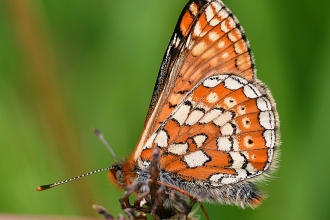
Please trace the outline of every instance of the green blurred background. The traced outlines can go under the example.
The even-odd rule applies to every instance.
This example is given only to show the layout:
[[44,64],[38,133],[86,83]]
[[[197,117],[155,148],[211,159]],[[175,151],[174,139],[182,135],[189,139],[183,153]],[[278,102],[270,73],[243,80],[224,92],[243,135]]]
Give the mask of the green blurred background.
[[[0,213],[69,216],[97,216],[90,206],[95,203],[105,206],[113,215],[121,212],[118,200],[123,193],[107,181],[105,172],[43,192],[34,191],[37,185],[58,181],[100,168],[109,166],[114,161],[111,155],[91,132],[90,128],[95,126],[101,130],[119,157],[130,155],[140,135],[162,57],[179,15],[186,1],[182,0],[142,1],[86,0],[64,1],[34,0],[1,0],[0,5],[0,204]],[[330,47],[330,1],[287,1],[243,0],[239,1],[225,0],[226,4],[240,20],[250,41],[258,69],[258,77],[270,87],[277,104],[280,117],[282,138],[280,167],[274,178],[262,187],[270,197],[256,210],[242,210],[235,207],[214,205],[205,205],[212,219],[330,219]]]

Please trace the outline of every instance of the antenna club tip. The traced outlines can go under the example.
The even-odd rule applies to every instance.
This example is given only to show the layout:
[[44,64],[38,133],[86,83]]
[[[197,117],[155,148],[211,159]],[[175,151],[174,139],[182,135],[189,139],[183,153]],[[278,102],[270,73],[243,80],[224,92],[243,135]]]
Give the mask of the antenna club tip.
[[38,191],[43,191],[43,188],[40,186],[39,186],[35,189]]
[[35,189],[40,192],[41,191],[43,191],[51,188],[50,185],[43,185],[39,186]]
[[91,128],[91,131],[97,135],[100,135],[102,133],[96,128]]

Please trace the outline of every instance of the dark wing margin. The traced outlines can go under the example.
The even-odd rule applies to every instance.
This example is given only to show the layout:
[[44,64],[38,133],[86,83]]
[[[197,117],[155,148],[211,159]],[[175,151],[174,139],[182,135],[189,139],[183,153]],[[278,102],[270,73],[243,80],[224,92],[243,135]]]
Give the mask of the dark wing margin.
[[[177,23],[168,46],[166,51],[163,57],[161,65],[156,82],[151,100],[146,118],[146,123],[154,110],[156,104],[169,79],[173,69],[175,62],[181,54],[182,49],[186,42],[190,32],[195,22],[204,10],[212,1],[202,0],[190,0],[185,6],[180,15]],[[183,18],[188,15],[190,15],[190,24],[185,23],[186,28],[184,33],[181,27]],[[194,8],[198,11],[198,14],[193,14],[189,8],[194,4]]]

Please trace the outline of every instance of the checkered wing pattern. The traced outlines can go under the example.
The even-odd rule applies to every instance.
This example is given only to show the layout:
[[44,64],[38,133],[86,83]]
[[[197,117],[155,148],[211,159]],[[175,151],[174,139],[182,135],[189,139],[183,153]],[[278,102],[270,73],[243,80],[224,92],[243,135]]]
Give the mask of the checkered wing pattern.
[[188,3],[180,15],[179,20],[176,26],[162,63],[147,117],[146,123],[145,136],[152,134],[182,100],[193,87],[207,77],[216,74],[229,73],[237,75],[249,80],[254,80],[255,74],[254,63],[249,44],[245,36],[244,31],[236,18],[226,6],[221,1],[213,0],[195,0]]

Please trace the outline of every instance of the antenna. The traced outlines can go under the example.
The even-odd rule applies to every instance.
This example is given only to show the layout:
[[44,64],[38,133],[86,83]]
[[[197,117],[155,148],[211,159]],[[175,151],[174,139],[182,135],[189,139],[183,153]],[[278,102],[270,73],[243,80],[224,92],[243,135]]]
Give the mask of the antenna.
[[[97,173],[110,170],[112,168],[110,167],[106,167],[108,168],[104,168],[89,172],[69,179],[58,182],[57,182],[50,184],[38,186],[36,189],[38,191],[42,191],[53,188],[54,187],[70,182],[81,178],[84,177]],[[118,161],[119,161],[114,152],[107,142],[104,138],[103,134],[97,129],[96,128],[92,128],[93,133],[95,133],[98,137],[101,142],[107,147],[117,162]]]
[[89,172],[90,173],[83,174],[79,176],[74,177],[69,179],[54,183],[45,185],[38,186],[36,189],[38,191],[42,191],[53,188],[54,187],[70,182],[81,178],[87,176],[91,175],[95,173],[106,171],[112,168],[110,167],[106,167],[108,168],[104,168]]
[[102,132],[95,128],[93,128],[91,129],[94,134],[96,134],[99,139],[108,149],[115,159],[116,161],[120,161],[119,160],[115,154],[113,150],[109,145],[106,140],[105,140],[103,135]]

